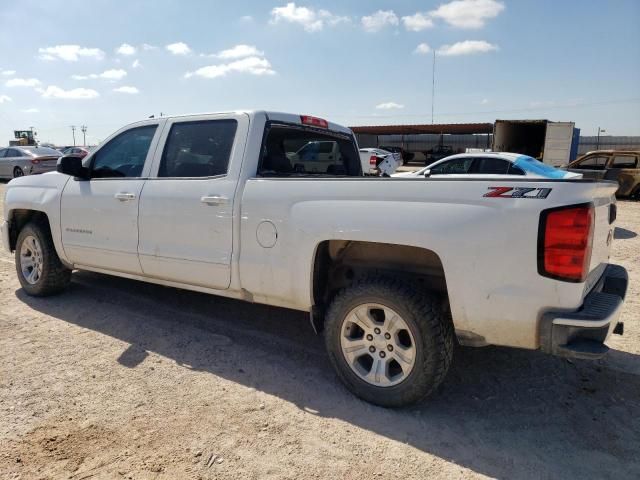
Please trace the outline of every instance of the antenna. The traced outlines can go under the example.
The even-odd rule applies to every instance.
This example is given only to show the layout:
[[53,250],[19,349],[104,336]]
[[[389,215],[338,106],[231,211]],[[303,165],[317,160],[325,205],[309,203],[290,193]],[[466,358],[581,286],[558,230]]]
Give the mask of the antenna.
[[434,124],[434,107],[435,85],[435,68],[436,52],[434,48],[433,53],[432,75],[432,94],[431,115],[431,124]]

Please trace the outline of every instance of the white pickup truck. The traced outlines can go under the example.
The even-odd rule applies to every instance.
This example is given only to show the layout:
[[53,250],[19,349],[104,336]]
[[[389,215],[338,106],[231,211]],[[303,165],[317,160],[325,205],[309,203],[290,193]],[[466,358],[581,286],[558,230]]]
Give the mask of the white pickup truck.
[[[608,263],[616,214],[615,183],[605,181],[526,178],[393,180],[363,176],[357,146],[351,130],[315,117],[259,111],[238,112],[150,119],[121,128],[83,159],[62,156],[57,172],[15,179],[7,186],[2,236],[5,247],[15,253],[16,272],[26,294],[42,296],[61,292],[70,282],[72,269],[81,269],[309,312],[315,331],[323,330],[329,357],[342,381],[353,393],[370,402],[385,406],[406,405],[426,397],[443,381],[452,359],[455,341],[468,346],[498,345],[538,350],[565,357],[598,358],[608,350],[604,343],[612,332],[621,333],[620,314],[628,282],[625,269]],[[292,155],[310,142],[336,142],[332,158],[306,165],[304,156]]]

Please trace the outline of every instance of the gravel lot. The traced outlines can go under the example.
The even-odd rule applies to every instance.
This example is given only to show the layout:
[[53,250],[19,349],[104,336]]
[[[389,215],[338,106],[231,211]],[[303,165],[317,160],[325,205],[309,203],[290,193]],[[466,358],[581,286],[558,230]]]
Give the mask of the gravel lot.
[[72,287],[61,296],[41,300],[24,295],[16,278],[12,256],[3,251],[0,256],[0,478],[169,478],[349,478],[592,478],[640,478],[640,237],[640,203],[620,202],[613,259],[630,270],[631,285],[623,318],[627,332],[610,340],[611,354],[601,362],[567,361],[535,352],[489,347],[481,349],[463,348],[456,351],[453,367],[440,392],[428,402],[407,410],[385,410],[354,399],[337,381],[325,356],[321,338],[314,336],[304,314],[83,272],[74,273]]

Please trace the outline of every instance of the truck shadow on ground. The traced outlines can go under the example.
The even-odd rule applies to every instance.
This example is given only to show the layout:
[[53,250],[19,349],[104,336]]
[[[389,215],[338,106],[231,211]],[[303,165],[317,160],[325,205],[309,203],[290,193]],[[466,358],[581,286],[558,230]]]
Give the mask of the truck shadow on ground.
[[482,474],[499,478],[607,478],[624,464],[630,478],[640,477],[640,459],[637,454],[640,437],[640,356],[618,351],[612,366],[605,360],[597,362],[568,361],[534,352],[494,347],[457,349],[449,375],[438,393],[422,405],[398,410],[383,409],[358,400],[339,384],[325,356],[322,338],[313,334],[306,314],[85,272],[75,272],[70,290],[61,296],[44,299],[29,297],[21,290],[16,291],[17,298],[37,311],[126,342],[130,345],[113,362],[113,368],[136,368],[152,352],[173,360],[184,367],[204,371],[281,398],[312,414],[338,419],[437,456]]

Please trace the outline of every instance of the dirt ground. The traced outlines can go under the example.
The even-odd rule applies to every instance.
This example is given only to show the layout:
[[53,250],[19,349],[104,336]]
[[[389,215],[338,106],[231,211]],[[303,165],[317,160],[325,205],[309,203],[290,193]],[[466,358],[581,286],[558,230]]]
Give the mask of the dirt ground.
[[322,339],[313,335],[305,314],[89,273],[75,273],[70,290],[55,298],[37,299],[26,296],[19,287],[11,255],[0,253],[0,478],[260,479],[267,478],[403,478],[640,478],[640,203],[620,202],[613,259],[628,268],[632,280],[624,313],[625,335],[610,339],[611,353],[602,362],[568,361],[533,352],[494,347],[457,349],[450,374],[438,394],[420,406],[402,410],[385,410],[357,400],[338,383],[324,353]]

